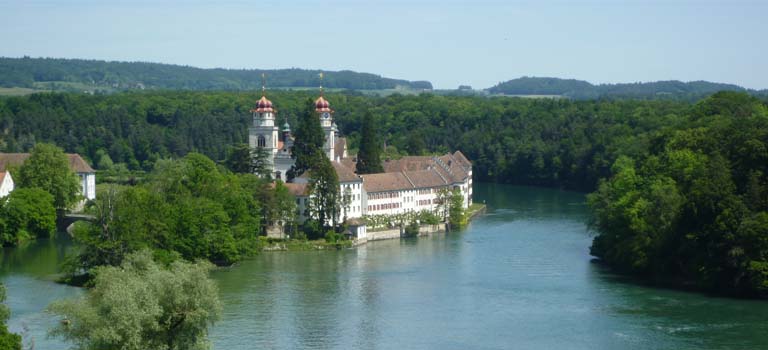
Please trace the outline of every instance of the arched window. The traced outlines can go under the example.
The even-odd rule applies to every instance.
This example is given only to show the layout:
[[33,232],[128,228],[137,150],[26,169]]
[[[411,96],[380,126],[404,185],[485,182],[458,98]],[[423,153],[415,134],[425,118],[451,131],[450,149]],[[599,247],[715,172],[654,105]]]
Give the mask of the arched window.
[[263,135],[259,135],[257,141],[257,146],[260,147],[265,147],[266,145],[266,140],[264,136]]

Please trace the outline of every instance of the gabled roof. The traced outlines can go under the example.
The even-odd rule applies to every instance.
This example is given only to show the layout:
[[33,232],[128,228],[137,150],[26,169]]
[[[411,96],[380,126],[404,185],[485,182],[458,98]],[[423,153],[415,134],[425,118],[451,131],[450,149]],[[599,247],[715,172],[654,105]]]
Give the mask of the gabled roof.
[[77,173],[93,173],[96,171],[78,154],[67,154],[70,164],[70,169]]
[[383,166],[385,172],[418,171],[423,170],[428,170],[434,163],[433,157],[427,156],[406,156],[396,160],[388,160],[384,162]]
[[333,161],[332,164],[338,176],[339,182],[359,182],[363,180],[351,169],[346,166],[342,163]]
[[19,166],[31,155],[28,153],[0,153],[0,171],[7,171],[10,166]]
[[344,151],[347,145],[347,141],[346,138],[341,137],[337,137],[335,141],[334,146],[334,160],[336,159],[340,159],[344,157]]
[[432,169],[430,170],[419,171],[413,172],[405,172],[404,174],[410,179],[412,183],[414,188],[428,188],[439,187],[447,185],[448,183],[443,177],[439,175],[437,169]]
[[409,176],[414,172],[433,170],[446,181],[453,182],[463,182],[469,175],[469,171],[471,168],[471,163],[459,150],[453,154],[448,153],[441,156],[407,156],[397,160],[390,160],[383,162],[385,172],[407,172]]
[[306,183],[286,183],[283,185],[288,188],[289,192],[296,197],[306,197],[308,194],[308,184]]
[[377,192],[394,191],[408,189],[412,189],[413,186],[409,179],[402,173],[380,173],[376,174],[370,174],[362,175],[364,187],[367,192]]
[[461,163],[462,163],[463,166],[471,166],[472,164],[461,151],[457,150],[453,155],[455,159]]
[[[9,166],[20,166],[30,157],[30,153],[0,153],[0,171],[6,171]],[[77,173],[93,173],[95,172],[87,162],[78,154],[67,154],[70,169]]]

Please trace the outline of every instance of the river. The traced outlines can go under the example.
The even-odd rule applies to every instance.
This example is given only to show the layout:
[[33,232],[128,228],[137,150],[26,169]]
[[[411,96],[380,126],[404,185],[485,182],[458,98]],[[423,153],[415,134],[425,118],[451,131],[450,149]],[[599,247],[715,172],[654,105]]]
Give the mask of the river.
[[[355,249],[329,252],[272,252],[214,273],[224,305],[223,318],[210,331],[215,349],[294,348],[327,349],[417,349],[421,348],[454,349],[750,349],[768,348],[768,302],[720,298],[694,293],[647,287],[616,275],[591,262],[588,250],[592,237],[587,228],[583,194],[546,189],[482,184],[475,187],[475,200],[488,203],[488,213],[474,220],[466,230],[424,238],[373,242]],[[70,245],[64,237],[3,251],[1,277],[8,290],[8,303],[12,311],[9,328],[34,340],[35,350],[62,349],[61,340],[45,338],[46,329],[56,321],[42,310],[52,300],[81,294],[80,289],[59,285],[50,281]]]

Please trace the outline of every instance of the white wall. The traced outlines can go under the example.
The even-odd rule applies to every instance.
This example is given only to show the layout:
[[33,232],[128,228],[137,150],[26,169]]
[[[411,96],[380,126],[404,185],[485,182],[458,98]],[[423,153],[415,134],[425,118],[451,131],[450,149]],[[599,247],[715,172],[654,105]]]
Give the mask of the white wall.
[[[363,217],[365,211],[363,205],[363,188],[362,181],[357,181],[353,182],[340,182],[340,195],[344,196],[349,188],[350,199],[350,203],[345,214],[347,219]],[[341,218],[344,219],[344,209],[340,213]]]
[[7,196],[11,192],[15,189],[15,185],[10,172],[7,172],[3,180],[0,184],[0,198]]

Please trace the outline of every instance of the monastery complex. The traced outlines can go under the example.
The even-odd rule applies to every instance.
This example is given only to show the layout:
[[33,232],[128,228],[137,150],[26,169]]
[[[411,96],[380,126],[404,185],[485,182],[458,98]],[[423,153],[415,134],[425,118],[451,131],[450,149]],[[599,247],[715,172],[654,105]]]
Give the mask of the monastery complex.
[[[339,134],[339,130],[333,119],[334,111],[322,95],[314,101],[315,112],[325,134],[324,151],[333,164],[339,179],[341,195],[349,197],[349,204],[341,210],[340,217],[346,220],[360,218],[367,215],[380,215],[399,214],[426,210],[434,212],[438,209],[438,192],[442,189],[459,189],[464,197],[463,204],[466,210],[472,203],[472,163],[459,151],[439,156],[408,156],[401,159],[384,161],[384,173],[360,175],[356,174],[356,158],[347,154],[347,140]],[[269,155],[268,165],[275,179],[287,181],[286,174],[296,161],[290,156],[294,138],[287,122],[279,129],[276,123],[276,110],[264,94],[252,110],[253,120],[252,125],[249,129],[249,143],[251,148],[264,148]],[[299,211],[299,222],[307,219],[303,216],[310,196],[307,192],[309,180],[304,174],[285,184],[296,197]]]

